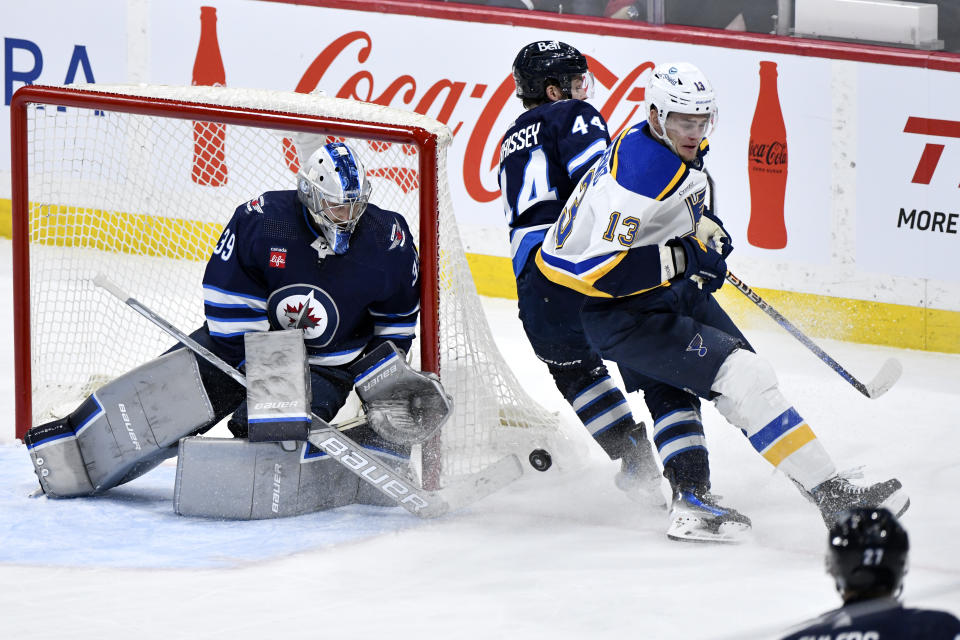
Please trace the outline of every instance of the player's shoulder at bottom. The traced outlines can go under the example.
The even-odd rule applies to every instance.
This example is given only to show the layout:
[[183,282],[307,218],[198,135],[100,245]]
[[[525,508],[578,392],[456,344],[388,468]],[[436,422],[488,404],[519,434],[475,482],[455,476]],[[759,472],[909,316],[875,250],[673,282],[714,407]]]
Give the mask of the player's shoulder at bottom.
[[237,213],[246,215],[252,218],[267,217],[285,217],[296,216],[299,210],[299,201],[296,190],[279,190],[264,192],[252,198],[237,208]]
[[907,626],[919,632],[916,637],[945,638],[951,639],[960,637],[960,619],[946,611],[929,609],[903,608],[903,614],[908,622]]

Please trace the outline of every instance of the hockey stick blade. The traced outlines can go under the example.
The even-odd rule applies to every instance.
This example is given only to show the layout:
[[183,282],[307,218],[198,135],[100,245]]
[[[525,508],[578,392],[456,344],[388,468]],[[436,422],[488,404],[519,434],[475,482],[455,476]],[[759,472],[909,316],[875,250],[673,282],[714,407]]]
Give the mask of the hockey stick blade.
[[764,300],[750,287],[728,270],[725,278],[759,308],[792,335],[847,382],[866,397],[873,399],[878,397],[890,389],[899,378],[902,372],[902,365],[895,359],[888,359],[871,382],[865,384],[855,377],[798,328]]
[[364,450],[350,438],[314,415],[312,427],[307,437],[308,441],[350,471],[411,513],[423,518],[430,518],[442,516],[450,510],[450,506],[438,493],[420,489],[411,482],[393,471],[368,451]]
[[885,361],[877,375],[866,385],[867,395],[871,398],[876,398],[888,391],[899,379],[903,370],[901,363],[896,358],[891,358]]
[[460,477],[448,486],[436,491],[441,494],[452,510],[458,509],[469,505],[500,490],[521,477],[523,473],[523,468],[519,457],[514,454],[509,454],[478,472]]
[[413,514],[423,518],[435,518],[473,503],[497,491],[522,476],[522,467],[518,457],[512,453],[480,471],[461,478],[450,486],[434,491],[421,489],[383,465],[379,460],[332,426],[315,417],[308,441]]

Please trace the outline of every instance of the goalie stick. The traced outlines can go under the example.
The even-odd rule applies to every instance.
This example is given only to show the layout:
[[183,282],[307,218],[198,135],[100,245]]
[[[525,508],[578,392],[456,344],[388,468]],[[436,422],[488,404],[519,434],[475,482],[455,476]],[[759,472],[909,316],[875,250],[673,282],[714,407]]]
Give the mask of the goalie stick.
[[747,285],[728,270],[725,278],[750,300],[798,340],[845,380],[865,396],[872,399],[878,397],[890,389],[899,378],[902,372],[902,366],[898,360],[891,358],[884,362],[880,370],[871,381],[865,384],[856,378],[780,313],[772,307]]
[[[450,511],[466,506],[495,492],[521,476],[523,472],[519,459],[513,453],[504,457],[478,472],[464,476],[451,486],[432,491],[420,488],[393,471],[376,456],[361,447],[336,427],[314,415],[307,440],[364,481],[413,514],[423,518],[439,517]],[[218,356],[195,341],[165,319],[129,295],[101,272],[93,278],[93,284],[107,291],[159,327],[182,344],[246,388],[245,376]]]

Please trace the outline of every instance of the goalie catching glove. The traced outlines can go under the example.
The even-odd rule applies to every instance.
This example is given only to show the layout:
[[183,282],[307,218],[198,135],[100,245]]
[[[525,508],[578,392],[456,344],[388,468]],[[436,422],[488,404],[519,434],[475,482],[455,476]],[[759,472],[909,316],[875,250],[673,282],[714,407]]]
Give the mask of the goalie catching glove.
[[401,352],[390,342],[386,342],[349,367],[354,377],[357,393],[364,407],[368,424],[378,435],[391,442],[403,445],[422,443],[434,435],[446,421],[452,411],[452,398],[445,392],[436,375],[414,370],[406,363]]

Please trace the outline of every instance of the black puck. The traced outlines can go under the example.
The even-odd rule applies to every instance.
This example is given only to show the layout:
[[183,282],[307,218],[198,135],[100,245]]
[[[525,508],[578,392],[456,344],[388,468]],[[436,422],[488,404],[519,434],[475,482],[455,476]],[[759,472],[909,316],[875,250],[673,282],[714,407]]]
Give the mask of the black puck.
[[552,457],[545,449],[536,449],[531,452],[529,456],[529,461],[532,467],[538,471],[543,472],[547,471],[552,465]]

